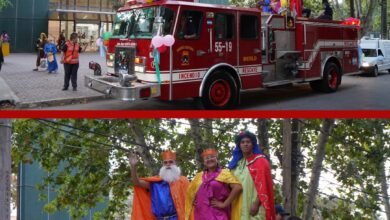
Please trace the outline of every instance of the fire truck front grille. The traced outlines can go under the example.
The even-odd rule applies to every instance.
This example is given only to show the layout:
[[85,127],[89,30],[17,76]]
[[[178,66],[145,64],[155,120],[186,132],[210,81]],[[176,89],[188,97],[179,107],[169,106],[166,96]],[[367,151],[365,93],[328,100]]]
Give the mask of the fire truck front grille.
[[115,49],[114,68],[116,74],[134,74],[134,68],[135,50],[136,52],[135,47],[116,47]]

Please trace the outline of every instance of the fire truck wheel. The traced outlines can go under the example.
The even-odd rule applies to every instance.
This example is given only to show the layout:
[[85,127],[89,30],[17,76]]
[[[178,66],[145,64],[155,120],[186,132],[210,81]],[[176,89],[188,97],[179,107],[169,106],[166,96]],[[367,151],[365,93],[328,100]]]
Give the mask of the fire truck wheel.
[[323,78],[320,80],[310,82],[310,85],[313,90],[318,91],[330,93],[331,92],[335,92],[338,88],[341,82],[341,73],[339,68],[335,63],[331,62],[330,62],[326,64],[323,75]]
[[202,102],[203,106],[207,109],[228,109],[232,107],[237,104],[238,100],[238,89],[235,81],[231,75],[225,71],[221,70],[214,73],[209,77],[205,83],[204,91],[203,89],[202,94]]

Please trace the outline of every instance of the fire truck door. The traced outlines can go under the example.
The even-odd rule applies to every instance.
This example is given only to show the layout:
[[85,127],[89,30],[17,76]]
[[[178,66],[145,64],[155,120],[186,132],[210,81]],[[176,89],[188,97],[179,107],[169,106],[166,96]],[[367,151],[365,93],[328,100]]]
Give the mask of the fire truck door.
[[212,48],[212,52],[211,56],[213,57],[215,63],[222,63],[220,62],[228,63],[233,66],[237,66],[237,41],[234,35],[235,25],[235,15],[230,13],[216,11],[214,17],[213,21],[208,20],[208,24],[214,24],[213,33],[210,38],[211,43],[213,47]]
[[262,49],[261,42],[260,14],[254,13],[244,12],[239,14],[239,26],[238,30],[239,42],[238,51],[239,61],[238,66],[240,71],[240,75],[242,80],[242,89],[255,88],[260,87],[262,82],[261,79],[261,63]]
[[[174,46],[174,58],[173,62],[175,67],[178,67],[174,69],[186,70],[187,72],[179,75],[179,80],[188,80],[200,77],[200,69],[202,69],[209,65],[209,50],[210,46],[209,39],[209,34],[207,28],[205,24],[205,13],[201,11],[184,7],[183,7],[177,23],[177,27],[175,35],[176,40]],[[191,72],[191,74],[187,73]]]

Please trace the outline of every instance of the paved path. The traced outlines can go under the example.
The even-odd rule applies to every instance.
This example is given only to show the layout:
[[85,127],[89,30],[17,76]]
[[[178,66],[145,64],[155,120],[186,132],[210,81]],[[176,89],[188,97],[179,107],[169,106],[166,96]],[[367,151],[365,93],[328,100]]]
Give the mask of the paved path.
[[[88,74],[92,74],[92,70],[89,70],[88,65],[89,61],[95,61],[101,64],[104,64],[104,58],[101,58],[98,53],[82,53],[80,56],[80,65],[78,73],[78,91],[72,91],[72,89],[66,91],[62,91],[64,75],[63,65],[59,63],[59,71],[55,74],[50,74],[45,70],[41,70],[37,72],[31,70],[35,67],[36,54],[30,53],[15,53],[5,57],[5,63],[0,73],[0,101],[7,99],[12,99],[11,102],[16,104],[16,108],[22,109],[29,108],[35,108],[51,106],[55,106],[78,103],[84,103],[91,100],[104,99],[103,95],[85,87],[84,84],[84,75]],[[101,65],[103,74],[106,70],[105,65]]]

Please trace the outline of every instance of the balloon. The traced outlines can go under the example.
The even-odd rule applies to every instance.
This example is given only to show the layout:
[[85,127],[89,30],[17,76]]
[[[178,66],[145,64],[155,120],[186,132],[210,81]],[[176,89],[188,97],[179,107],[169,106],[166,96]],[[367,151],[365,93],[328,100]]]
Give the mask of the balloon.
[[159,48],[162,44],[163,45],[164,38],[160,36],[154,36],[152,39],[152,44],[155,48]]
[[165,45],[169,47],[173,45],[175,41],[174,37],[171,35],[167,35],[165,36],[164,37],[164,45]]
[[96,45],[99,46],[101,46],[102,42],[102,39],[99,37],[96,41]]
[[111,37],[112,33],[110,32],[104,32],[103,35],[103,39],[106,40],[107,40]]
[[163,45],[157,48],[157,50],[161,53],[163,53],[167,50],[167,46]]

